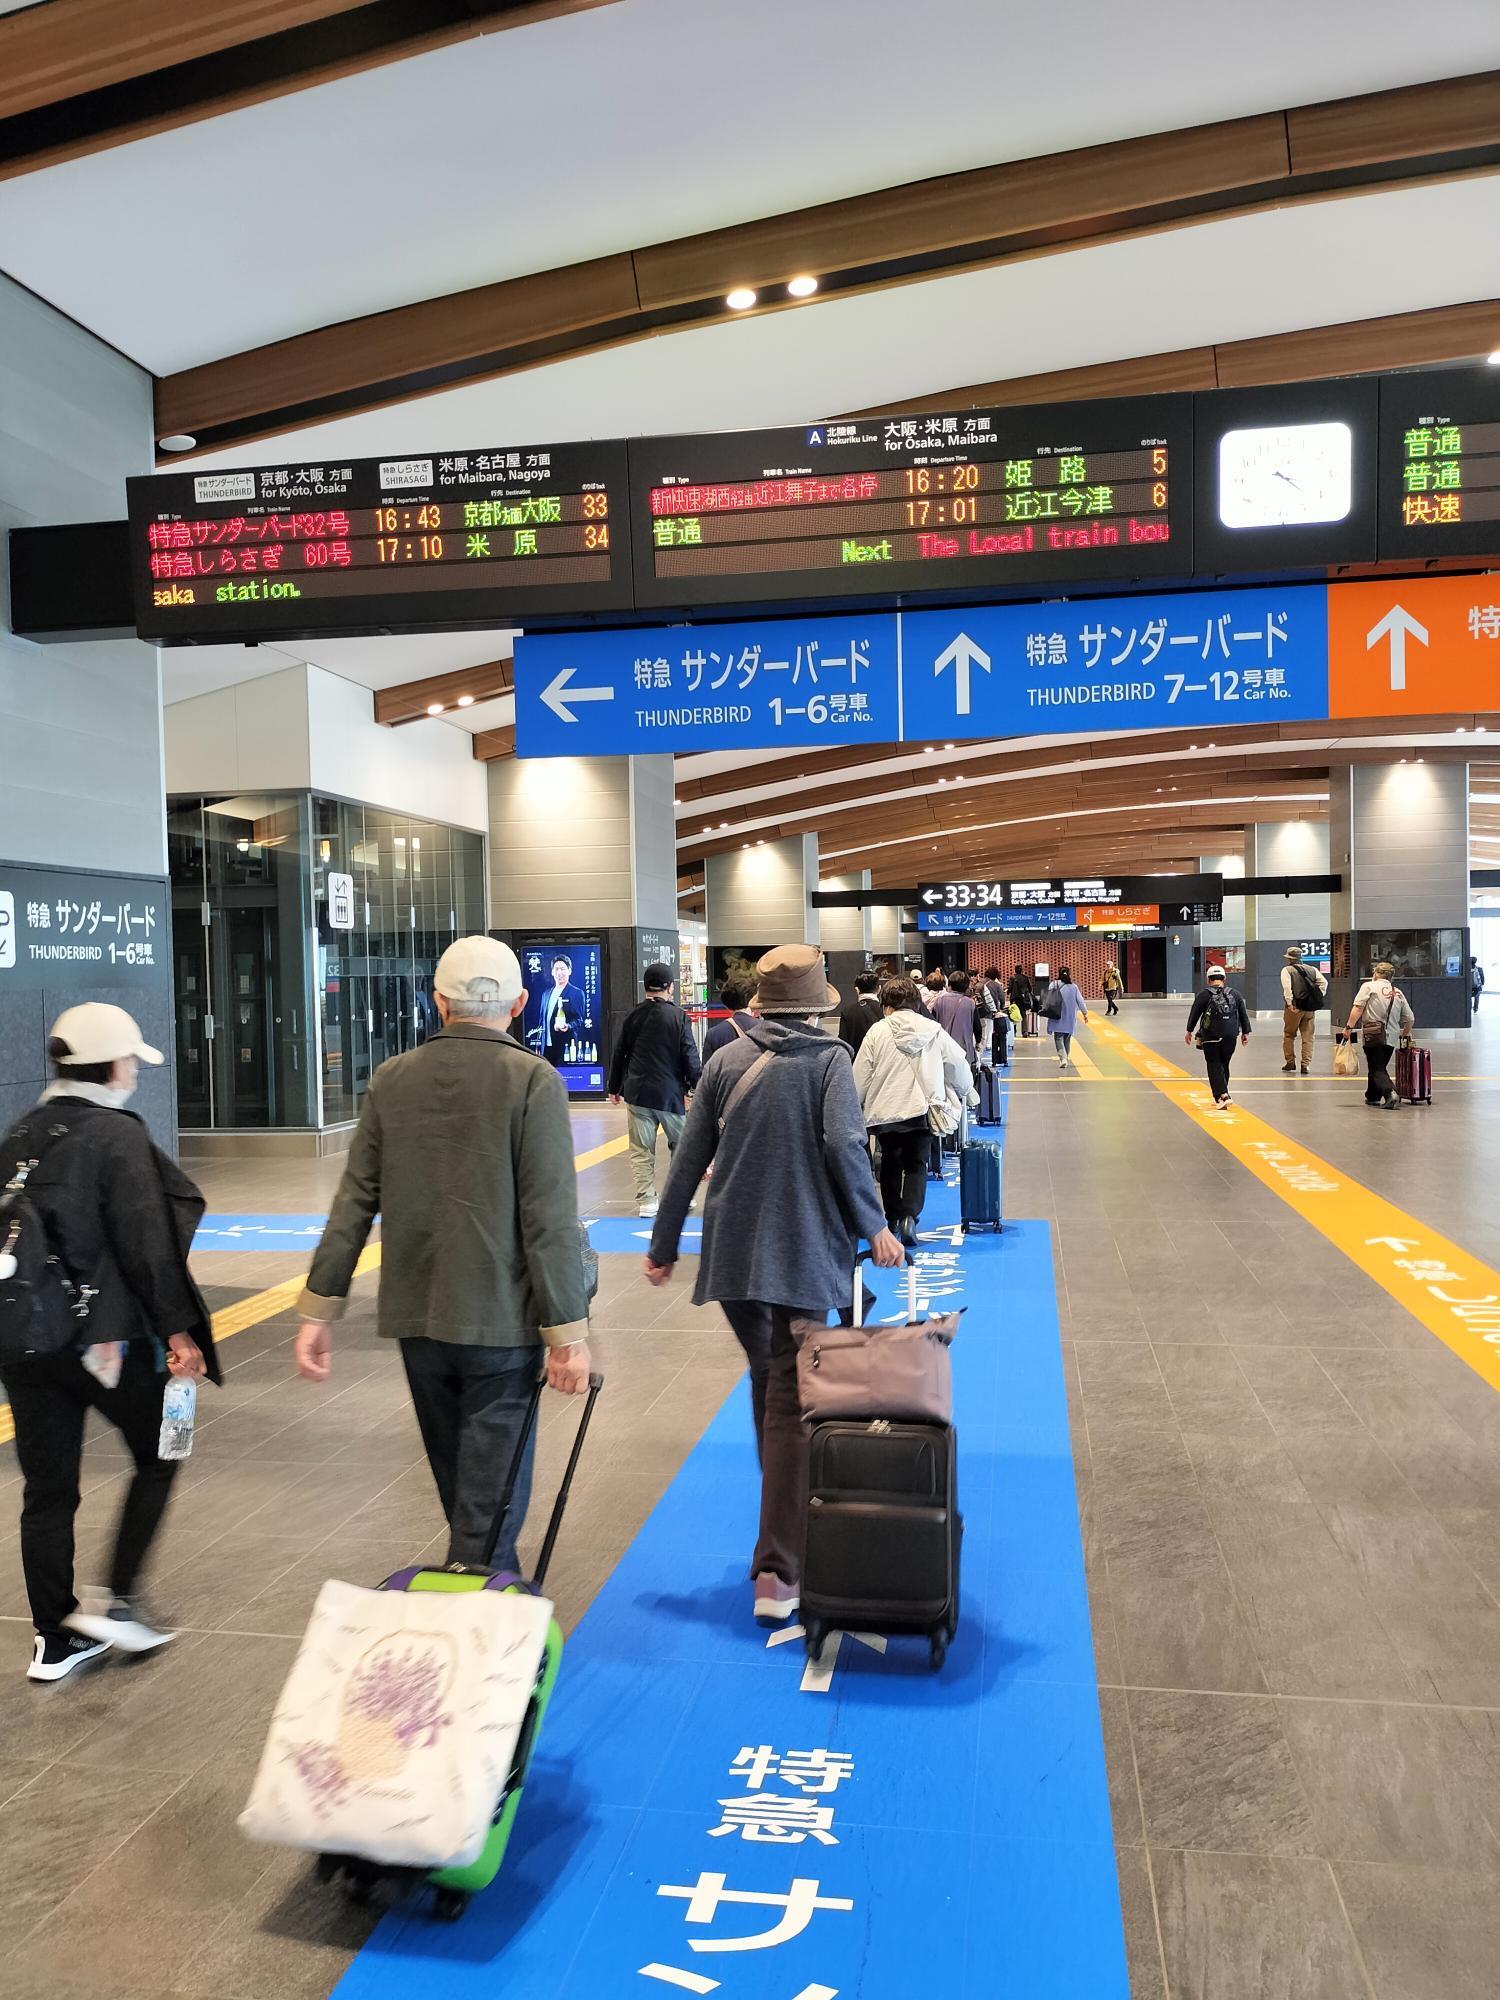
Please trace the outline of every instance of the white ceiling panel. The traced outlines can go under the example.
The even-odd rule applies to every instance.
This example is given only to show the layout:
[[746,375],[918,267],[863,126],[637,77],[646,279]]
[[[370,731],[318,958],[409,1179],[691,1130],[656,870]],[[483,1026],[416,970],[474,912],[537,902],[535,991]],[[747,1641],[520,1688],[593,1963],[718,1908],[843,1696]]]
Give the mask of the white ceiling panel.
[[809,308],[669,334],[327,423],[193,462],[205,465],[239,465],[552,440],[794,423],[973,382],[1500,295],[1500,174],[1289,206],[825,302]]
[[948,0],[928,11],[901,0],[627,0],[594,13],[506,31],[0,184],[0,267],[158,374],[393,305],[930,175],[1500,65],[1500,9],[1493,0],[1365,0],[1356,8],[1289,0],[1072,1],[1066,9]]
[[168,704],[259,677],[305,661],[374,690],[511,657],[515,634],[503,630],[470,633],[375,637],[366,639],[318,639],[257,646],[219,645],[161,648],[164,702]]

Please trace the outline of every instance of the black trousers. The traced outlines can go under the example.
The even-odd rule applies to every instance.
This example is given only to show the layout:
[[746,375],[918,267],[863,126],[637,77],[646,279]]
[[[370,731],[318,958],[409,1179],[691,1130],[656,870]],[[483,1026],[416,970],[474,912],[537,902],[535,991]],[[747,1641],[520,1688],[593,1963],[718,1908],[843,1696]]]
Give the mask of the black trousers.
[[1117,1004],[1117,997],[1114,991],[1106,989],[1104,997],[1106,1001],[1107,1015],[1117,1015],[1121,1011]]
[[1216,1101],[1228,1095],[1230,1068],[1237,1044],[1234,1039],[1228,1038],[1206,1044],[1203,1049],[1209,1084],[1213,1096]]
[[920,1219],[927,1190],[930,1135],[924,1118],[908,1125],[884,1127],[879,1130],[880,1154],[879,1184],[882,1203],[887,1221],[894,1228],[903,1218]]
[[1365,1039],[1363,1043],[1367,1066],[1367,1085],[1365,1097],[1367,1103],[1382,1103],[1395,1093],[1390,1074],[1390,1062],[1394,1052],[1390,1044],[1383,1040]]
[[24,1478],[20,1541],[24,1576],[34,1624],[40,1633],[56,1637],[77,1601],[74,1589],[75,1518],[80,1499],[80,1470],[86,1415],[95,1408],[121,1433],[136,1465],[120,1514],[108,1580],[110,1591],[123,1598],[132,1595],[167,1506],[178,1463],[157,1457],[166,1371],[158,1368],[152,1341],[130,1341],[118,1386],[106,1391],[84,1367],[77,1353],[25,1358],[0,1371],[12,1408],[18,1458]]
[[[422,1337],[401,1339],[400,1347],[422,1439],[450,1531],[448,1563],[480,1564],[544,1358],[539,1347],[491,1348],[465,1346]],[[529,1505],[535,1447],[534,1429],[492,1560],[495,1569],[519,1573],[518,1539]]]

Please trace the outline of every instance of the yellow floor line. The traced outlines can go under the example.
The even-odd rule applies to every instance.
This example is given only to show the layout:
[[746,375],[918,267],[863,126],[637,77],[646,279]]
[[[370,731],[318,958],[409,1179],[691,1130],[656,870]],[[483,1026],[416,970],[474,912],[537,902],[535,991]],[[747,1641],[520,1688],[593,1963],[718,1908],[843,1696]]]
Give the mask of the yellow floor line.
[[1114,1028],[1096,1025],[1095,1031],[1124,1060],[1150,1081],[1233,1157],[1393,1297],[1495,1389],[1500,1390],[1500,1273],[1235,1103],[1228,1111],[1215,1111],[1205,1085],[1166,1058]]
[[[229,1305],[213,1315],[212,1330],[216,1345],[293,1308],[305,1287],[308,1273],[304,1273]],[[575,1156],[575,1167],[580,1172],[628,1150],[628,1140],[621,1136]],[[355,1268],[356,1278],[380,1268],[381,1247],[378,1242],[365,1248]],[[0,1445],[12,1440],[14,1433],[13,1418],[8,1404],[0,1404]]]

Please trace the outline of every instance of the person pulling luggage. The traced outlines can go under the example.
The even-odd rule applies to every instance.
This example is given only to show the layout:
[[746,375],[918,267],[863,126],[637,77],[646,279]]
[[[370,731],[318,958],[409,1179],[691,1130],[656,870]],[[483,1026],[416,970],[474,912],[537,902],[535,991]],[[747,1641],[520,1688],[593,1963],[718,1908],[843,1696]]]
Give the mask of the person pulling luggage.
[[916,982],[904,977],[886,981],[879,994],[884,1017],[868,1032],[854,1061],[854,1079],[867,1127],[880,1148],[879,1186],[888,1227],[907,1245],[915,1243],[926,1194],[930,1138],[958,1130],[964,1101],[975,1093],[964,1049],[923,1008]]
[[[84,1003],[59,1015],[47,1045],[55,1079],[0,1146],[0,1170],[34,1216],[76,1299],[41,1289],[26,1331],[18,1331],[0,1286],[0,1377],[9,1398],[22,1477],[21,1560],[35,1631],[29,1678],[53,1683],[112,1650],[140,1654],[167,1645],[175,1636],[146,1615],[136,1596],[141,1575],[165,1514],[180,1461],[159,1456],[165,1389],[169,1379],[222,1381],[207,1307],[188,1269],[188,1249],[206,1204],[198,1189],[152,1141],[143,1120],[124,1108],[136,1087],[139,1065],[164,1063],[127,1012],[110,1004]],[[110,1558],[108,1586],[79,1601],[74,1591],[74,1534],[85,1423],[94,1408],[121,1434],[134,1463]],[[11,1214],[18,1239],[29,1218],[18,1206]],[[0,1253],[12,1232],[0,1227]]]
[[802,1428],[792,1321],[851,1309],[851,1277],[859,1238],[868,1239],[876,1264],[896,1268],[906,1253],[888,1225],[875,1189],[849,1048],[820,1025],[841,1003],[827,979],[821,949],[807,943],[777,946],[758,961],[755,1025],[706,1065],[664,1188],[645,1262],[645,1278],[656,1287],[671,1281],[690,1204],[710,1165],[694,1304],[719,1303],[749,1362],[752,1408],[762,1473],[759,1533],[751,1565],[755,1618],[767,1626],[785,1624],[799,1606],[807,1498],[807,1447]]
[[1387,960],[1374,964],[1371,978],[1362,984],[1354,998],[1345,1030],[1351,1036],[1359,1030],[1368,1069],[1365,1104],[1398,1111],[1402,1101],[1390,1078],[1392,1054],[1414,1030],[1414,1015],[1405,994],[1393,984],[1394,965]]
[[1189,1045],[1196,1044],[1204,1056],[1210,1088],[1216,1108],[1225,1108],[1230,1104],[1229,1073],[1237,1041],[1241,1047],[1248,1044],[1252,1026],[1243,997],[1228,986],[1224,967],[1213,965],[1208,968],[1205,987],[1195,998],[1183,1040]]

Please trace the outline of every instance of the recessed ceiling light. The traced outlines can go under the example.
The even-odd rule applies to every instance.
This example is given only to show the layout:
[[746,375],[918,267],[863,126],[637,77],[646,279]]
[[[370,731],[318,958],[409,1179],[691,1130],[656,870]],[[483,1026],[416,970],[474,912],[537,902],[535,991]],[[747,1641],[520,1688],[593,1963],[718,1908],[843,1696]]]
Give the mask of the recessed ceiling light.
[[1488,364],[1494,366],[1500,366],[1500,348],[1489,354],[1487,358]]
[[732,289],[725,297],[725,303],[732,311],[743,311],[752,308],[757,302],[757,291],[747,286],[739,286]]
[[444,705],[440,702],[436,702],[428,705],[426,711],[429,716],[436,716],[441,715],[444,711]]
[[474,705],[475,698],[470,694],[465,694],[458,697],[456,705],[459,709],[464,709]]
[[801,275],[789,281],[787,285],[787,292],[790,297],[801,299],[812,296],[818,289],[818,279],[811,275]]
[[194,435],[185,433],[172,433],[159,438],[158,443],[160,449],[167,452],[178,453],[190,451],[196,448],[197,440]]

